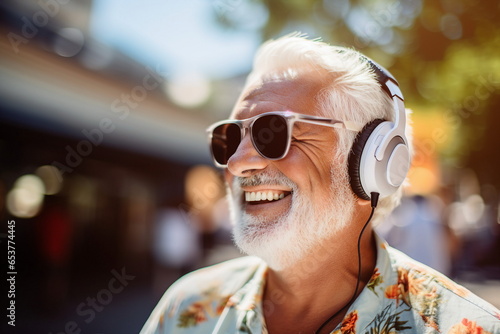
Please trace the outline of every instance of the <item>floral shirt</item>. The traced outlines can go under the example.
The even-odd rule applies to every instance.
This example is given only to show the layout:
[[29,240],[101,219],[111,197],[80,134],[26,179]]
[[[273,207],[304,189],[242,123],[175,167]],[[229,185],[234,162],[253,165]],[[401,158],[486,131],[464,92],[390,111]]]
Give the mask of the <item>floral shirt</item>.
[[[445,276],[390,247],[377,236],[377,258],[376,267],[370,280],[347,312],[343,320],[332,333],[336,334],[349,333],[386,334],[393,333],[426,333],[475,334],[500,333],[500,311],[461,286],[453,282]],[[254,257],[243,257],[198,270],[183,277],[169,288],[142,329],[141,334],[166,333],[172,334],[243,333],[267,333],[263,309],[273,306],[262,302],[267,266],[262,260]]]

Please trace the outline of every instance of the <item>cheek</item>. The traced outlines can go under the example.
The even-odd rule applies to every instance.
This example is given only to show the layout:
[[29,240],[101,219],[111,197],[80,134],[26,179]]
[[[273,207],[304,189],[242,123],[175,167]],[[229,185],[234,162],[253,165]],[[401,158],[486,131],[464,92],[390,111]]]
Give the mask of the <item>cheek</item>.
[[309,195],[316,200],[324,197],[329,194],[331,182],[331,159],[324,158],[322,159],[316,159],[306,154],[302,151],[298,149],[291,150],[289,155],[285,158],[276,163],[281,171],[294,182],[297,184],[301,193]]

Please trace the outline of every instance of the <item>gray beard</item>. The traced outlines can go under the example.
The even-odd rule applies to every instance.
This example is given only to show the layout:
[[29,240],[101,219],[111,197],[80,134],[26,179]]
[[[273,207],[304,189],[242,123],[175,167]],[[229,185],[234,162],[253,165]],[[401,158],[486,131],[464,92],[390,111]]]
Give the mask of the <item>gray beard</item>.
[[[323,241],[330,239],[347,226],[353,215],[355,200],[354,196],[349,186],[347,171],[341,171],[338,167],[331,170],[330,195],[321,205],[301,193],[296,184],[281,173],[275,172],[270,173],[264,172],[245,178],[235,177],[232,185],[227,185],[227,193],[233,224],[233,237],[236,244],[242,252],[260,257],[274,270],[281,270],[291,266],[307,256],[313,248],[321,245]],[[256,186],[259,185],[283,185],[292,189],[292,205],[287,211],[271,221],[265,217],[248,214],[241,209],[241,202],[243,195],[242,186]]]

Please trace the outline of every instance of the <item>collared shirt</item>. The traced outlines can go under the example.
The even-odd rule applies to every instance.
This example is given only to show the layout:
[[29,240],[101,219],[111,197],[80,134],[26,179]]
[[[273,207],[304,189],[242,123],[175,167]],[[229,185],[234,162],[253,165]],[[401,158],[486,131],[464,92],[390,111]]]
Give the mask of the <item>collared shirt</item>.
[[[493,306],[434,270],[419,263],[400,252],[388,246],[386,242],[377,237],[377,261],[372,277],[347,312],[343,320],[332,333],[336,334],[345,333],[353,334],[358,333],[424,333],[475,334],[500,333],[500,311]],[[243,333],[267,333],[264,316],[264,310],[272,314],[273,302],[279,303],[279,298],[262,301],[268,266],[263,261],[255,257],[243,257],[199,270],[185,276],[172,285],[166,292],[142,329],[141,334],[166,333],[172,334]]]

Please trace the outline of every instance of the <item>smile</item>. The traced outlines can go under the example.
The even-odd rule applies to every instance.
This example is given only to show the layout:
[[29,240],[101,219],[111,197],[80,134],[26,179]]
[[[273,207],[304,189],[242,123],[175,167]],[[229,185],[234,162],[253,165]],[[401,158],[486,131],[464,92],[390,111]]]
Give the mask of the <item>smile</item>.
[[245,191],[244,194],[245,202],[251,202],[251,204],[255,204],[266,203],[274,201],[278,201],[289,195],[292,192],[288,191],[267,190],[265,191],[254,191],[256,192]]

